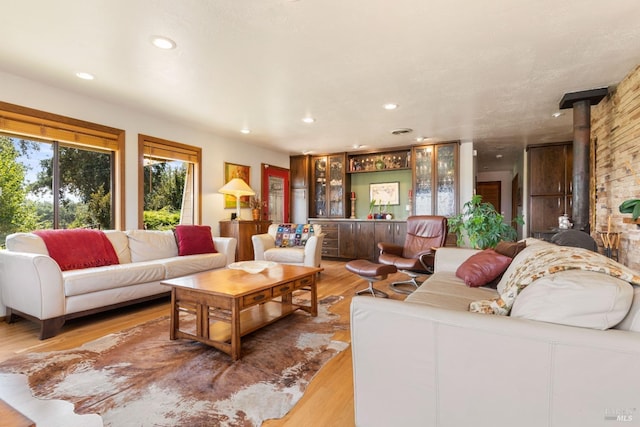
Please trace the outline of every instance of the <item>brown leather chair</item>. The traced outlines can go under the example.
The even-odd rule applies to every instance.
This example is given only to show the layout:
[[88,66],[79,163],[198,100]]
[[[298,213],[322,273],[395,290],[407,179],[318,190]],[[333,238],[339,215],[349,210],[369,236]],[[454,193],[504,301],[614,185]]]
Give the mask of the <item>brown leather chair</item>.
[[378,242],[378,248],[380,249],[379,262],[383,264],[394,265],[399,270],[409,275],[410,279],[405,281],[395,282],[390,285],[394,291],[407,294],[413,292],[397,286],[404,284],[412,284],[416,289],[419,285],[416,279],[418,276],[432,274],[433,270],[435,252],[433,248],[444,246],[447,238],[447,218],[443,216],[434,216],[423,215],[419,216],[412,216],[407,219],[407,232],[405,242],[403,246],[385,242]]

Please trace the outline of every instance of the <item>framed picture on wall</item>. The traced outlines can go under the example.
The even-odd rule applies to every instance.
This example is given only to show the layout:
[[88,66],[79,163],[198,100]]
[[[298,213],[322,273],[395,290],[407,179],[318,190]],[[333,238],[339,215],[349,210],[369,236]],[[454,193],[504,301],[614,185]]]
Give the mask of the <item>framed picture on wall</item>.
[[399,182],[388,182],[384,183],[370,183],[370,200],[375,201],[374,205],[400,205],[399,194]]
[[[240,178],[250,185],[250,166],[241,165],[232,163],[224,162],[224,184],[226,184],[234,178]],[[236,209],[236,198],[231,195],[224,195],[224,209]],[[242,196],[240,199],[240,208],[250,208],[249,204],[250,196]]]

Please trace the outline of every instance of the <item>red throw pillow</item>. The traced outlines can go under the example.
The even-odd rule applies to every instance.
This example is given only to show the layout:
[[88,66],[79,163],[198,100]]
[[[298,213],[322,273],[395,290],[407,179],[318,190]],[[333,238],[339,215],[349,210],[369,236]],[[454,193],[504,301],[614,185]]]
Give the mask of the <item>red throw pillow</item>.
[[466,286],[476,287],[483,286],[489,283],[505,271],[511,262],[512,258],[502,255],[491,249],[485,249],[485,250],[475,254],[470,257],[460,265],[456,272],[456,276],[464,280]]
[[177,225],[174,232],[178,246],[179,256],[212,253],[217,253],[213,240],[210,226],[188,225]]

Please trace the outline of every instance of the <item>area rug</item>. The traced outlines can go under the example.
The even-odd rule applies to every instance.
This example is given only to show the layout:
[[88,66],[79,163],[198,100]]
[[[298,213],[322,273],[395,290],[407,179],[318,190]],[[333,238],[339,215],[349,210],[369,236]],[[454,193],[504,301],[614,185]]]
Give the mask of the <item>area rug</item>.
[[105,426],[259,426],[264,420],[283,417],[302,396],[306,387],[323,365],[347,347],[348,343],[332,340],[334,332],[348,328],[348,320],[330,312],[328,308],[343,297],[327,297],[319,302],[319,315],[315,318],[299,311],[242,339],[242,359],[233,362],[228,355],[197,342],[168,339],[169,317],[163,317],[124,331],[106,336],[76,349],[18,356],[0,364],[0,372],[25,374],[35,397],[42,399],[60,399],[73,403],[77,414],[100,414]]

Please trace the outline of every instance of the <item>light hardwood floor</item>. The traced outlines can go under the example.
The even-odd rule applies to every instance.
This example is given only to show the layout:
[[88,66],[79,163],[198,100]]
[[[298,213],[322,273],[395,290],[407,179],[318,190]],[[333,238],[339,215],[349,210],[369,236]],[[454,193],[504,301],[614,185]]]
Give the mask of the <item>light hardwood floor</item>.
[[[38,329],[33,323],[23,320],[10,324],[0,321],[0,362],[17,354],[73,348],[95,339],[169,314],[169,300],[162,300],[145,304],[113,311],[71,321],[65,325],[62,333],[45,341],[37,340]],[[351,350],[348,348],[333,359],[320,371],[310,384],[300,402],[282,419],[267,421],[262,425],[266,427],[289,426],[353,426],[354,422]],[[344,269],[344,262],[323,260],[322,266],[325,270],[320,275],[318,283],[318,297],[322,298],[331,295],[345,295],[346,298],[334,306],[333,312],[348,318],[351,298],[355,291],[366,287],[367,283]],[[395,280],[402,280],[407,277],[401,273],[396,273],[384,281],[376,283],[376,287],[388,293],[390,298],[403,300],[406,296],[395,293],[388,288],[388,284]],[[349,331],[336,332],[335,339],[350,342]]]

